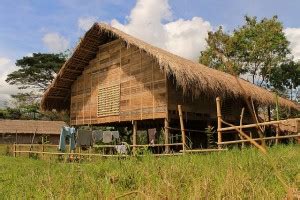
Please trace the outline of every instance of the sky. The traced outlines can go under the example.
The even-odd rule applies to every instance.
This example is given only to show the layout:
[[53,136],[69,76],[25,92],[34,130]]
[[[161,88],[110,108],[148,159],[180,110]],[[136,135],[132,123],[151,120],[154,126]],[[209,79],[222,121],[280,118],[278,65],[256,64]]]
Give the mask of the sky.
[[104,22],[109,24],[154,45],[158,46],[188,59],[196,60],[201,50],[205,49],[205,40],[208,31],[214,30],[221,25],[229,33],[235,28],[242,25],[244,15],[256,16],[260,18],[277,15],[284,25],[285,34],[291,43],[290,47],[296,59],[300,59],[300,14],[298,10],[300,6],[300,0],[174,0],[56,0],[47,1],[35,0],[1,0],[0,11],[0,106],[8,99],[10,95],[18,92],[17,87],[8,85],[5,81],[7,74],[17,69],[15,65],[16,60],[36,52],[47,52],[58,53],[75,47],[79,39],[91,26],[96,21]]

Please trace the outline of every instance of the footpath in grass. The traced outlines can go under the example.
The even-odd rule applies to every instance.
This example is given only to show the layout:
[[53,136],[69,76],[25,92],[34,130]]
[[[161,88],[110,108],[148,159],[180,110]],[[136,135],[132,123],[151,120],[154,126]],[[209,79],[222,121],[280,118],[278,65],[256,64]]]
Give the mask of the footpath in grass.
[[300,189],[300,145],[291,145],[287,146],[278,146],[269,149],[269,161],[255,149],[235,150],[217,153],[155,158],[150,156],[122,159],[110,158],[88,163],[62,163],[51,161],[34,160],[27,158],[16,158],[4,156],[0,156],[0,197],[7,199],[110,199],[121,197],[127,199],[135,198],[140,199],[237,199],[282,199],[286,196],[286,192],[281,182],[277,179],[269,162],[273,162],[286,183],[291,187]]

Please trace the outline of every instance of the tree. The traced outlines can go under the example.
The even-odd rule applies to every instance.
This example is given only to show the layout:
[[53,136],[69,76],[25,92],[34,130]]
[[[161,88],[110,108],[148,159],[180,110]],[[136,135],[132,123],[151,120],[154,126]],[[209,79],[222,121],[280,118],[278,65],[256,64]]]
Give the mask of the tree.
[[[229,73],[234,74],[232,75],[237,75],[245,73],[245,69],[243,69],[242,65],[236,58],[234,50],[232,47],[232,36],[224,32],[222,27],[219,27],[217,31],[215,32],[209,32],[208,34],[208,38],[206,39],[207,45],[208,46],[206,50],[201,52],[200,59],[199,57],[199,62],[212,68]],[[230,62],[231,69],[229,69],[227,63]]]
[[35,92],[31,92],[27,93],[20,93],[13,95],[11,95],[12,99],[10,103],[12,106],[8,108],[9,113],[17,113],[19,114],[19,118],[28,119],[37,119],[39,114],[39,95],[34,93]]
[[234,73],[238,75],[245,74],[250,74],[252,77],[252,82],[258,85],[267,87],[269,82],[270,76],[272,69],[279,66],[287,60],[291,50],[288,47],[289,43],[284,34],[282,23],[278,19],[276,15],[270,19],[265,18],[260,21],[258,21],[256,17],[250,17],[246,16],[244,25],[234,30],[231,35],[223,32],[222,28],[220,28],[215,32],[210,32],[207,41],[208,48],[201,53],[199,60],[202,63],[210,67],[218,69],[227,72],[231,72],[226,67],[225,61],[230,63],[234,70]]
[[289,90],[289,95],[291,100],[295,99],[296,101],[297,99],[297,89],[300,85],[300,63],[291,60],[288,62],[284,63],[277,67],[272,68],[270,75],[270,82],[273,87],[277,89],[277,92],[281,92],[284,93]]
[[66,59],[66,55],[61,53],[59,54],[37,53],[33,53],[33,56],[26,56],[16,61],[16,65],[19,69],[7,75],[6,83],[7,82],[12,85],[18,85],[20,89],[27,89],[25,88],[37,89],[40,91],[45,91],[53,79],[55,75],[64,63]]

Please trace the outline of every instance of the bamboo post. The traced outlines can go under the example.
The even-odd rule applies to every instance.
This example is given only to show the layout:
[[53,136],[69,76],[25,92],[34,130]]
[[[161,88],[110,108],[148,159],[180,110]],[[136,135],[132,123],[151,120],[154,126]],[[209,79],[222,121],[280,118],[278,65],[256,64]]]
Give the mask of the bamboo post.
[[[278,122],[279,120],[279,105],[278,100],[278,96],[276,93],[276,116]],[[280,136],[279,135],[279,123],[276,127],[276,137]],[[278,139],[275,139],[275,143],[277,146],[278,142]]]
[[[250,138],[253,139],[252,135],[252,131],[250,131]],[[252,147],[252,142],[251,145]]]
[[81,147],[79,147],[78,152],[79,164],[81,161]]
[[88,152],[89,156],[88,157],[89,161],[91,161],[91,147],[90,145]]
[[182,106],[180,105],[178,105],[178,109],[180,122],[182,137],[182,139],[183,153],[184,153],[186,149],[186,139],[184,127],[183,117],[182,110]]
[[[244,112],[245,108],[243,107],[241,112],[240,119],[240,127],[241,125],[240,131],[242,131],[242,127],[243,121]],[[239,132],[240,139],[244,139],[243,138]],[[244,148],[244,142],[242,142],[242,148]]]
[[222,117],[221,112],[220,97],[218,97],[216,98],[217,114],[217,128],[218,126],[217,130],[218,136],[218,148],[220,149],[222,148],[221,144],[219,144],[220,143],[222,142],[222,134],[221,130],[222,126]]
[[166,144],[169,144],[169,131],[168,126],[169,128],[169,122],[167,118],[165,118],[164,123],[164,135],[165,143],[164,141],[165,145],[166,145],[165,147],[165,151],[167,154],[170,150],[170,147],[167,145]]
[[42,159],[44,159],[44,150],[45,152],[44,145],[44,137],[42,135]]
[[[133,125],[133,145],[137,145],[137,121],[135,120],[132,121]],[[136,147],[134,146],[133,146],[133,151],[134,155],[136,151]]]
[[17,148],[16,143],[14,143],[13,146],[14,157],[16,157],[17,153],[16,154]]

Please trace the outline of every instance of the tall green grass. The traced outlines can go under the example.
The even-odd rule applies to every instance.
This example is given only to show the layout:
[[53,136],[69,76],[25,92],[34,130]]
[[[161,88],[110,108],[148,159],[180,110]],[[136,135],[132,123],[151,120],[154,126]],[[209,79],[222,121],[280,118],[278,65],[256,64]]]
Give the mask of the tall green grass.
[[[283,199],[286,195],[285,189],[276,177],[268,160],[255,149],[247,149],[243,150],[233,150],[218,153],[190,155],[157,158],[151,156],[124,158],[120,159],[114,158],[102,159],[94,162],[76,163],[64,163],[36,160],[26,158],[0,157],[0,197],[7,199],[112,199],[120,197],[127,199],[171,199]],[[279,146],[269,149],[270,158],[289,186],[300,189],[300,145],[291,145],[289,146]]]

